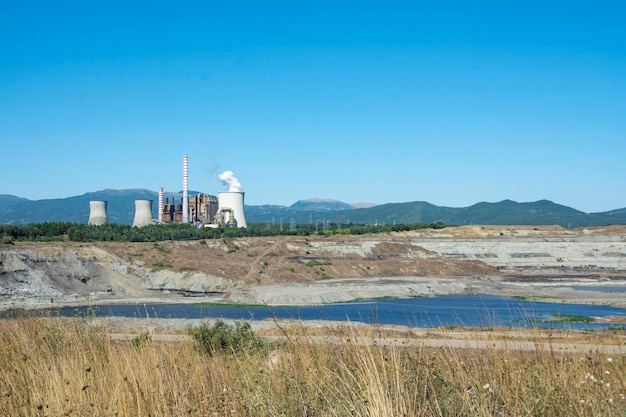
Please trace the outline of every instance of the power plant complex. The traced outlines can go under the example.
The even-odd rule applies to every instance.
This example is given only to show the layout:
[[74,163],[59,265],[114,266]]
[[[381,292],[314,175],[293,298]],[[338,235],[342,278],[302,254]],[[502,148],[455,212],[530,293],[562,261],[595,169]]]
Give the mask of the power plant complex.
[[[169,197],[164,199],[163,187],[159,189],[157,219],[153,219],[152,212],[153,200],[135,200],[135,212],[132,225],[138,227],[154,224],[177,223],[192,224],[198,227],[216,227],[220,226],[239,227],[247,227],[244,211],[244,194],[238,181],[230,170],[220,174],[219,179],[229,186],[229,191],[219,192],[217,196],[200,193],[189,196],[188,183],[188,156],[184,154],[183,163],[183,182],[182,199],[177,203],[173,197],[170,203]],[[89,201],[90,211],[88,225],[102,225],[108,223],[107,209],[108,201]]]

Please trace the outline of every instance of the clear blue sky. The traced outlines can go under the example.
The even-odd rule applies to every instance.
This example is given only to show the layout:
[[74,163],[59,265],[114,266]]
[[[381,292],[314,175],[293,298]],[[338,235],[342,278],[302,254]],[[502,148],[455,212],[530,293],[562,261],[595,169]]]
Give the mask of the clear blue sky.
[[350,203],[427,201],[436,205],[463,207],[482,201],[494,202],[507,199],[523,202],[547,199],[590,213],[626,207],[626,4],[622,1],[305,1],[89,2],[4,0],[0,5],[0,194],[12,194],[31,199],[61,198],[109,188],[182,189],[182,155],[189,154],[189,188],[213,194],[226,189],[216,176],[231,169],[246,194],[246,204],[290,204],[307,197],[331,198]]

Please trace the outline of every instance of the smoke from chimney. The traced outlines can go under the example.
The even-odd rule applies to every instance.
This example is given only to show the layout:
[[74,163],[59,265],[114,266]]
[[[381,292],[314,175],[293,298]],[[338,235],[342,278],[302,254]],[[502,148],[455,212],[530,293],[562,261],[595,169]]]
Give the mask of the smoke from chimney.
[[242,188],[240,183],[238,179],[234,177],[234,173],[231,171],[226,171],[218,175],[218,179],[228,186],[228,192],[241,192]]

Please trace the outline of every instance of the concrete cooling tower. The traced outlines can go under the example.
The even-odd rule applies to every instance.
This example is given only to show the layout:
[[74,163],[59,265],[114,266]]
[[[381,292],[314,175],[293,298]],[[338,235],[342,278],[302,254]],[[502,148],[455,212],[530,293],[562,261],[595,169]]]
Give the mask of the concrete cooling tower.
[[230,216],[234,216],[234,225],[237,227],[247,227],[244,212],[244,192],[237,192],[230,191],[226,192],[218,192],[218,212],[225,216],[225,224],[232,223],[233,221]]
[[89,225],[103,225],[108,223],[107,208],[107,201],[89,201],[90,211],[88,222]]
[[145,226],[153,223],[152,216],[152,206],[153,200],[135,200],[135,213],[134,220],[132,226],[137,227]]

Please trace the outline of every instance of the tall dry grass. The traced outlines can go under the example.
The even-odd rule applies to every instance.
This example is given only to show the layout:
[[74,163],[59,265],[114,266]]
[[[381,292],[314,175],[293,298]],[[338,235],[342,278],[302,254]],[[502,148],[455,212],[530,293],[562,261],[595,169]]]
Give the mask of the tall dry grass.
[[525,352],[506,349],[477,349],[409,347],[399,343],[393,346],[356,342],[367,336],[356,330],[340,339],[328,337],[321,343],[308,343],[305,327],[289,333],[283,342],[267,344],[265,349],[215,352],[209,356],[192,341],[158,342],[143,334],[132,342],[111,340],[104,329],[77,322],[48,319],[22,318],[2,321],[0,329],[0,415],[7,416],[409,416],[626,416],[626,362],[624,356],[600,354],[596,351],[582,354],[545,351]]

